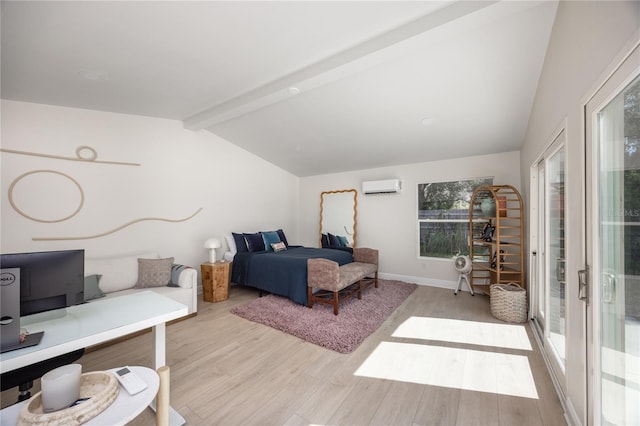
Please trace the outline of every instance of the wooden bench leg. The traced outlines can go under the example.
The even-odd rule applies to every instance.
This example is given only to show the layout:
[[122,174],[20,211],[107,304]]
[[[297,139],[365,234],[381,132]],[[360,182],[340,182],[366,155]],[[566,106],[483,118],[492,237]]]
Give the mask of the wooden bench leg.
[[308,307],[311,308],[313,307],[313,294],[312,287],[308,287]]
[[358,283],[358,290],[357,297],[360,301],[362,298],[362,280],[359,280]]
[[378,273],[376,270],[374,278],[375,282],[374,287],[375,285],[375,289],[376,288],[380,287],[378,285]]
[[333,294],[333,307],[334,307],[333,311],[334,315],[338,315],[339,294],[339,292],[335,291],[334,291]]

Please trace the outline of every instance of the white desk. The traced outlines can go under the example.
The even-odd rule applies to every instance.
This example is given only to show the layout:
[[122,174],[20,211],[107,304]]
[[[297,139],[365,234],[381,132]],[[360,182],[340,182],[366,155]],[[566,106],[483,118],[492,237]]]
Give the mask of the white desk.
[[[98,344],[148,328],[153,328],[153,352],[154,370],[166,364],[165,350],[166,322],[176,319],[188,314],[188,307],[150,290],[138,293],[100,300],[59,310],[41,313],[21,318],[21,327],[26,328],[30,333],[44,331],[44,335],[39,345],[0,354],[0,372],[4,373],[79,349]],[[184,420],[172,409],[172,423],[184,424]]]
[[[128,367],[133,371],[143,380],[147,383],[148,387],[143,391],[135,395],[131,396],[119,385],[120,389],[117,398],[102,412],[95,417],[89,420],[85,425],[90,426],[102,426],[106,425],[115,426],[125,425],[137,417],[142,411],[148,407],[155,397],[158,391],[159,385],[159,379],[158,374],[153,370],[145,367],[133,366]],[[5,426],[12,426],[16,424],[22,408],[28,401],[23,401],[6,408],[0,411],[0,425]],[[107,371],[113,372],[121,367]]]

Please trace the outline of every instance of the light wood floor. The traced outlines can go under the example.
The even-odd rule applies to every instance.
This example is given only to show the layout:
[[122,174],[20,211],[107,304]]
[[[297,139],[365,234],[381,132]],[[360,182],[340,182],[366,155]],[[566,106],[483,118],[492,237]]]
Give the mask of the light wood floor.
[[[391,336],[398,326],[411,316],[454,319],[498,323],[489,312],[489,301],[487,297],[462,293],[457,296],[450,290],[421,286],[352,354],[341,354],[327,350],[270,328],[240,318],[228,312],[231,307],[253,300],[258,294],[253,290],[233,286],[228,301],[213,303],[200,302],[197,317],[167,327],[167,361],[171,368],[171,405],[185,417],[188,425],[507,425],[566,425],[561,406],[528,324],[525,328],[534,350],[519,350],[440,341],[422,341]],[[363,364],[381,342],[409,343],[520,355],[528,359],[538,398],[526,398],[494,393],[357,376],[353,373]],[[84,371],[102,370],[124,365],[141,365],[151,367],[151,334],[147,334],[86,354],[80,360]],[[154,414],[149,409],[132,422],[137,425],[154,424]],[[14,390],[1,393],[3,407],[16,395]],[[33,391],[40,390],[37,382]]]

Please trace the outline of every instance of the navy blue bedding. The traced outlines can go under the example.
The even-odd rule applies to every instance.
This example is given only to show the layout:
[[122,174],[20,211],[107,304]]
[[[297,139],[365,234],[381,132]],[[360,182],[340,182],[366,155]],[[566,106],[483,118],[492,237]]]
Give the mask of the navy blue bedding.
[[332,260],[341,265],[353,262],[353,254],[339,250],[290,246],[287,250],[276,252],[271,251],[251,252],[239,252],[234,256],[232,270],[232,282],[257,288],[271,293],[287,297],[297,303],[307,305],[307,259],[314,258],[324,258]]

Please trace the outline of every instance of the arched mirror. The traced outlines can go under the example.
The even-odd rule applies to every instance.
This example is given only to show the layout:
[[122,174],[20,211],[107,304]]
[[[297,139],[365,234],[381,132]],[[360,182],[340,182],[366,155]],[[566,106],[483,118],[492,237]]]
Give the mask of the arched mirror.
[[320,218],[320,238],[319,247],[341,248],[356,247],[356,233],[357,189],[347,189],[345,190],[326,191],[321,193]]

